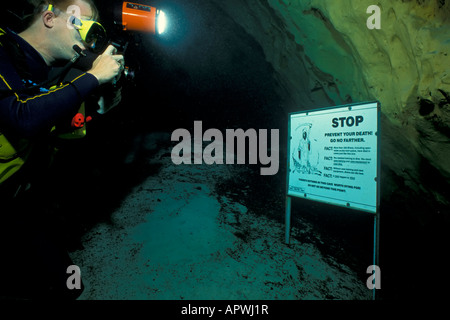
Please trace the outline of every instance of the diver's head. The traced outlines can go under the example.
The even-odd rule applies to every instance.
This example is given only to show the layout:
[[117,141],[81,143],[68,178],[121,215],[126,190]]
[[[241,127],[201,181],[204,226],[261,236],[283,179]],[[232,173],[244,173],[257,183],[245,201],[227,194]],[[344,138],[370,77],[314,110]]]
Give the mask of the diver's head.
[[[91,0],[50,0],[46,1],[35,1],[35,9],[32,15],[29,19],[28,26],[20,35],[39,51],[49,65],[59,60],[70,60],[74,55],[73,46],[76,45],[84,49],[89,45],[86,41],[87,30],[80,30],[84,26],[86,29],[87,23],[82,26],[81,21],[89,22],[96,21],[98,17],[98,11],[94,4]],[[92,28],[92,23],[88,25]]]

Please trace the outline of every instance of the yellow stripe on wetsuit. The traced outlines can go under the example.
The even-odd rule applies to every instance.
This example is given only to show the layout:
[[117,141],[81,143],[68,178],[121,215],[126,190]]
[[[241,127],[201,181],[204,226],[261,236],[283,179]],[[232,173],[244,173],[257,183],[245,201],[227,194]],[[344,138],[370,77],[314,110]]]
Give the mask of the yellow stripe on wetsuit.
[[[25,103],[26,103],[31,100],[45,96],[63,89],[68,86],[72,83],[84,76],[87,73],[84,73],[73,80],[69,83],[61,86],[55,89],[49,90],[48,92],[29,98],[25,100],[21,100],[17,93],[15,91],[14,94],[16,97],[18,102]],[[9,84],[4,77],[0,74],[0,77],[6,85],[12,92],[13,90]]]

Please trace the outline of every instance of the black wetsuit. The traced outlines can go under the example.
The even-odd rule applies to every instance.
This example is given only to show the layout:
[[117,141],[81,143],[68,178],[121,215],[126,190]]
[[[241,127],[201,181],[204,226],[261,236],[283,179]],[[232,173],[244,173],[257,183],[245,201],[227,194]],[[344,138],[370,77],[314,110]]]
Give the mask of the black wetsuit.
[[[84,73],[75,79],[63,85],[47,91],[45,87],[39,92],[20,92],[16,94],[0,95],[0,130],[14,133],[26,137],[33,137],[38,134],[47,133],[55,124],[59,120],[76,112],[80,105],[94,89],[99,86],[97,79],[92,74]],[[47,66],[41,55],[31,46],[19,36],[8,30],[6,35],[0,36],[0,43],[3,37],[8,37],[17,43],[24,56],[25,67],[26,71],[22,72],[28,77],[24,79],[18,72],[18,67],[14,65],[14,58],[9,57],[11,53],[6,51],[4,45],[0,46],[0,91],[12,89],[17,90],[23,89],[27,85],[39,84],[48,79],[51,68]]]
[[[66,272],[68,267],[73,264],[65,249],[54,235],[53,225],[45,215],[45,211],[41,209],[43,189],[36,193],[23,191],[14,197],[19,185],[22,191],[26,189],[24,173],[31,170],[22,169],[0,185],[0,298],[48,299],[53,298],[77,298],[82,290],[69,290],[65,284],[70,275]],[[44,140],[54,125],[62,119],[75,114],[81,103],[100,85],[92,74],[83,73],[71,81],[52,89],[35,87],[48,79],[51,68],[47,66],[42,56],[22,38],[10,30],[0,29],[0,132],[10,139],[17,138],[29,139],[33,142]],[[22,90],[27,87],[33,87],[33,90]],[[37,171],[40,166],[33,166]]]

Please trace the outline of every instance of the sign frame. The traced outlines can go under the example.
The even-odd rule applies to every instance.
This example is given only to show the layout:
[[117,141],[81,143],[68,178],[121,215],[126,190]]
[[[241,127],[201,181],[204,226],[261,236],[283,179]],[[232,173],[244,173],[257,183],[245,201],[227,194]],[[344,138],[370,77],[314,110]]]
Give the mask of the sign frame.
[[[380,103],[377,101],[372,101],[368,102],[364,102],[332,107],[306,111],[291,113],[289,114],[288,133],[288,143],[287,148],[288,152],[287,163],[287,180],[286,193],[287,195],[312,200],[345,207],[361,211],[372,213],[376,213],[379,202],[379,175],[380,171],[379,142],[380,120]],[[365,203],[357,203],[357,200],[346,198],[344,193],[339,198],[338,193],[321,189],[309,188],[309,192],[303,191],[290,191],[291,182],[290,184],[291,172],[295,172],[295,168],[291,168],[291,157],[293,133],[291,126],[293,122],[293,118],[298,115],[304,115],[306,120],[308,116],[315,117],[317,113],[322,113],[317,116],[327,116],[327,110],[332,114],[334,110],[341,109],[346,109],[351,112],[352,108],[359,107],[364,110],[364,106],[372,106],[376,104],[376,110],[377,114],[376,119],[371,119],[377,122],[373,129],[376,130],[375,134],[375,141],[373,138],[371,143],[376,143],[375,149],[371,151],[371,155],[375,154],[374,158],[375,162],[369,169],[374,169],[375,181],[364,181],[365,177],[355,176],[360,179],[358,180],[365,185],[370,184],[371,188],[375,190],[376,194],[371,196],[372,200]],[[318,183],[324,184],[324,181],[333,181],[321,177],[318,179],[323,181],[310,181],[313,182],[312,186],[321,188],[330,189],[329,187],[321,185],[314,185],[314,183]],[[309,132],[313,124],[309,123],[306,123],[302,125],[310,124],[309,128],[304,128],[304,134],[313,135]],[[345,191],[345,192],[349,191],[352,195],[354,197],[359,195],[358,191],[355,191],[350,189]],[[319,171],[317,168],[311,169],[312,165],[310,166],[308,158],[308,166],[307,170],[312,170]],[[328,137],[319,141],[323,144]],[[312,142],[307,146],[311,149]],[[312,189],[313,190],[318,192],[311,193]],[[321,121],[316,120],[316,124]],[[302,169],[306,170],[305,165]],[[336,116],[340,116],[338,112]],[[340,133],[342,138],[342,130]],[[339,146],[339,144],[335,144],[335,146]],[[344,176],[341,178],[349,178]],[[311,176],[311,173],[306,175]],[[324,193],[328,194],[325,197]],[[326,174],[324,171],[324,177]],[[350,182],[346,183],[350,185]],[[322,175],[321,171],[320,175]],[[372,179],[371,175],[370,179]],[[350,187],[354,186],[347,186]]]

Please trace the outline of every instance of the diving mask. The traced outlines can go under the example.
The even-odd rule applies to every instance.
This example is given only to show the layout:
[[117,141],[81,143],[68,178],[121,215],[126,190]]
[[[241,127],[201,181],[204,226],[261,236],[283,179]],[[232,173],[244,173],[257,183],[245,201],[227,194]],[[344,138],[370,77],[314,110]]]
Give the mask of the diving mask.
[[95,51],[100,51],[104,48],[107,43],[107,37],[105,28],[99,23],[95,21],[87,20],[83,20],[72,15],[69,19],[69,23],[80,33],[81,39]]
[[[95,21],[91,20],[83,20],[73,15],[68,18],[68,26],[77,29],[82,39],[94,52],[98,52],[105,48],[108,41],[106,31],[104,27],[99,23]],[[54,12],[55,8],[52,4],[48,4],[47,10]]]

